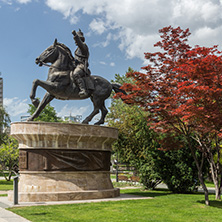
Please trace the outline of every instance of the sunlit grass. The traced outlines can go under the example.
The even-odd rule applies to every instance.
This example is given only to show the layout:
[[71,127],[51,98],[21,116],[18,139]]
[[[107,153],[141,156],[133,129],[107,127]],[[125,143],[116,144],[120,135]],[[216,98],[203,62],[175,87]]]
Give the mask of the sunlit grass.
[[139,189],[128,189],[120,191],[123,193],[153,197],[153,199],[130,200],[94,203],[75,204],[65,205],[43,206],[12,208],[10,210],[34,222],[39,222],[58,221],[62,222],[83,221],[94,221],[98,222],[103,221],[111,222],[136,221],[166,221],[179,222],[185,221],[200,222],[198,221],[207,222],[211,222],[222,221],[222,215],[221,210],[222,206],[222,202],[214,200],[214,195],[210,195],[210,202],[211,206],[205,206],[204,201],[204,194],[173,194],[168,191],[142,191]]
[[13,181],[11,180],[12,181],[0,180],[0,191],[1,191],[13,190]]

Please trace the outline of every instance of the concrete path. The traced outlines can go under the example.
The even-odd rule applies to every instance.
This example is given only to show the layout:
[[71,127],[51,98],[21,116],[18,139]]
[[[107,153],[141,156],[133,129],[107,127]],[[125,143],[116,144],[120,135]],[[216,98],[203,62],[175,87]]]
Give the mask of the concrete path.
[[7,197],[0,197],[0,207],[4,208],[13,207],[33,206],[48,205],[53,205],[72,204],[87,203],[98,202],[117,201],[127,200],[146,199],[154,199],[151,197],[145,197],[136,195],[122,194],[118,197],[112,198],[98,199],[82,200],[64,201],[60,201],[42,202],[20,202],[19,204],[15,205],[13,205],[13,203],[8,201]]
[[[0,222],[28,222],[30,221],[14,213],[9,211],[6,209],[5,208],[11,207],[13,206],[12,203],[8,202],[7,197],[8,196],[0,196]],[[1,191],[0,194],[7,194],[7,191]]]
[[0,208],[0,222],[28,222],[30,221],[22,217],[7,210],[1,207]]

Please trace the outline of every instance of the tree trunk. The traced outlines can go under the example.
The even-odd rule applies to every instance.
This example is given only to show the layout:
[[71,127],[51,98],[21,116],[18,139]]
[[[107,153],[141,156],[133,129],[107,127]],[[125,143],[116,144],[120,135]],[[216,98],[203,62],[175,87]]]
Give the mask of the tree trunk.
[[215,155],[212,151],[213,150],[210,146],[209,150],[211,151],[209,156],[210,157],[209,159],[210,163],[211,171],[212,176],[215,187],[215,199],[217,200],[221,200],[221,167],[220,161],[221,157],[221,147],[220,147],[217,135],[215,135],[215,139],[217,155],[216,161],[214,157]]
[[221,200],[221,195],[219,186],[215,186],[215,199],[217,200]]
[[210,205],[209,202],[208,190],[204,182],[202,171],[203,170],[199,170],[198,168],[198,177],[203,189],[205,197],[205,204],[209,206]]
[[208,190],[204,182],[203,174],[202,169],[203,171],[203,165],[204,157],[202,152],[202,161],[200,165],[198,161],[198,160],[195,154],[195,152],[192,147],[191,144],[192,143],[189,143],[189,147],[191,151],[191,153],[195,161],[195,163],[197,167],[198,171],[198,177],[203,189],[205,197],[205,203],[207,206],[211,204],[209,202]]
[[[217,170],[214,162],[210,162],[211,173],[215,188],[215,199],[217,200],[221,200],[221,196],[220,185],[220,181],[219,174]],[[211,160],[210,158],[210,161],[214,161],[213,157]]]

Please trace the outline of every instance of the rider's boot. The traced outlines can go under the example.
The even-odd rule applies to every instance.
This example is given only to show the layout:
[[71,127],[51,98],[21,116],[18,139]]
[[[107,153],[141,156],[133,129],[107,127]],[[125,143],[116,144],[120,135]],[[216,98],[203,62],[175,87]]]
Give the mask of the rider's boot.
[[77,81],[77,83],[79,87],[80,90],[79,95],[80,97],[84,97],[88,95],[87,91],[86,90],[85,84],[83,80],[84,79],[79,78]]

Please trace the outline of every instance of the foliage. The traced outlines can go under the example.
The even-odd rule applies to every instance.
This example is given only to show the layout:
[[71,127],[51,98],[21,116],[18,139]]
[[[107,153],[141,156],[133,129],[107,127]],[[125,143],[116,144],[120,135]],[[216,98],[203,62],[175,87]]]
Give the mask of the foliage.
[[14,190],[13,189],[13,181],[0,180],[0,191]]
[[[183,30],[179,27],[174,29],[171,25],[160,30],[161,36],[161,40],[153,46],[160,47],[160,52],[152,53],[144,53],[149,65],[142,67],[147,73],[135,72],[129,72],[128,76],[134,79],[135,84],[125,84],[124,89],[129,93],[121,97],[128,103],[140,105],[149,113],[147,120],[152,124],[152,128],[157,132],[168,134],[167,139],[160,141],[163,149],[172,149],[173,139],[179,135],[183,135],[197,166],[198,170],[199,179],[204,189],[206,204],[208,204],[208,192],[206,188],[202,174],[202,169],[204,158],[207,159],[211,167],[212,177],[215,183],[216,191],[216,198],[220,198],[220,187],[219,183],[221,175],[221,165],[219,164],[220,154],[220,146],[222,134],[222,105],[222,90],[221,86],[222,82],[222,53],[218,51],[216,46],[209,48],[196,46],[192,49],[187,43],[190,34],[189,29]],[[202,153],[201,161],[198,161],[195,148],[190,145],[193,138],[199,143],[199,149]],[[218,161],[214,162],[213,157],[216,152],[218,155]],[[178,144],[178,148],[184,145]]]
[[[119,139],[115,142],[113,146],[113,150],[118,153],[118,161],[128,163],[133,166],[137,169],[143,184],[148,188],[153,188],[161,182],[161,180],[157,173],[153,172],[153,165],[151,152],[155,149],[156,145],[155,141],[153,138],[153,131],[149,129],[146,122],[147,114],[141,110],[138,106],[130,106],[125,104],[120,100],[112,100],[109,114],[107,115],[107,119],[109,126],[119,128]],[[127,81],[128,82],[133,81],[129,78],[116,74],[115,77],[115,82],[122,84]],[[130,67],[128,71],[132,71]]]
[[[213,200],[211,202],[211,207],[205,206],[201,199],[201,194],[173,194],[168,191],[142,191],[139,189],[121,189],[121,193],[132,195],[140,195],[137,197],[146,197],[149,199],[144,199],[116,201],[89,203],[58,205],[36,206],[8,208],[8,210],[20,215],[31,221],[36,222],[60,221],[61,222],[83,221],[110,222],[122,222],[126,221],[131,222],[138,221],[142,222],[153,221],[164,222],[169,221],[192,222],[196,222],[201,220],[201,222],[213,222],[222,220],[221,207],[222,209],[222,202]],[[213,196],[210,195],[210,200]]]
[[9,126],[10,122],[11,122],[10,119],[9,115],[8,114],[5,110],[4,107],[0,106],[0,146],[4,141],[6,137],[7,139],[7,135],[6,131]]
[[197,191],[199,184],[198,178],[198,174],[195,163],[190,153],[189,148],[185,147],[185,148],[179,150],[169,151],[162,151],[159,155],[159,161],[156,162],[156,165],[157,171],[163,180],[170,190],[176,193],[184,193]]
[[[198,183],[195,183],[198,179],[196,166],[193,162],[191,154],[185,148],[180,151],[170,152],[165,152],[158,150],[159,144],[155,141],[160,135],[153,132],[147,124],[148,113],[143,111],[142,109],[135,105],[130,105],[124,104],[120,99],[112,101],[108,117],[109,125],[119,129],[119,138],[116,142],[113,147],[118,154],[119,160],[122,162],[127,162],[132,166],[136,167],[137,170],[142,182],[145,187],[154,189],[162,180],[168,185],[169,189],[175,192],[187,192],[195,190]],[[117,75],[115,81],[121,84],[125,82],[134,82],[129,77]],[[179,139],[174,140],[176,144],[179,144]],[[133,72],[130,68],[129,72]],[[166,172],[169,172],[166,176]]]
[[[19,164],[18,163],[19,152],[18,147],[18,142],[14,139],[12,137],[8,137],[7,141],[4,142],[0,147],[0,171],[4,176],[7,181],[10,181],[12,174],[13,176],[14,170],[14,166]],[[7,173],[4,172],[8,171],[7,172]]]
[[[161,183],[163,181],[163,177],[161,177],[161,175],[156,168],[156,163],[152,155],[148,155],[150,156],[147,156],[147,160],[145,161],[137,161],[137,166],[140,177],[141,182],[145,188],[146,189],[155,189],[157,185]],[[148,160],[149,159],[151,160]]]
[[[54,107],[51,106],[50,103],[46,105],[46,106],[38,117],[33,121],[37,121],[52,122],[60,122],[61,120],[57,115],[56,111],[55,111]],[[28,114],[29,113],[31,115],[36,111],[36,107],[32,104],[29,104]]]

